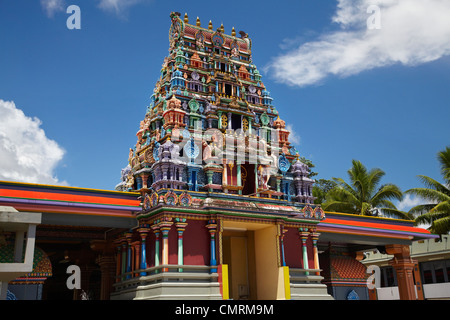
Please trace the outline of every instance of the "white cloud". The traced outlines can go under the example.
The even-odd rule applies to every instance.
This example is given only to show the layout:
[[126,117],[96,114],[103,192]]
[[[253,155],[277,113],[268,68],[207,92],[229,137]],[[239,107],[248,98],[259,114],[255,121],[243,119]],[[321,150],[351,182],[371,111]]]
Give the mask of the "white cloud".
[[421,204],[425,204],[425,201],[422,199],[418,197],[412,196],[408,194],[407,194],[403,197],[402,201],[400,201],[396,207],[400,210],[403,211],[407,212],[412,208],[416,206]]
[[139,3],[143,2],[145,0],[99,0],[99,4],[98,7],[103,10],[106,11],[113,12],[119,16],[123,16],[130,7]]
[[64,0],[40,0],[41,5],[48,17],[53,17],[56,12],[61,11],[63,12],[65,8]]
[[68,184],[58,180],[54,174],[55,169],[64,156],[65,151],[54,141],[46,137],[45,131],[41,128],[41,121],[37,118],[31,118],[26,116],[23,111],[17,108],[14,102],[5,101],[0,99],[0,180],[47,184]]
[[298,145],[300,144],[300,137],[295,130],[293,125],[291,124],[286,124],[286,130],[290,131],[289,138],[289,142],[291,142],[291,144]]
[[[450,54],[450,1],[445,0],[338,0],[337,9],[332,21],[338,24],[339,30],[323,34],[315,41],[307,42],[273,59],[269,65],[265,68],[266,72],[271,72],[276,79],[289,85],[301,87],[320,83],[330,76],[346,77],[376,68],[398,64],[406,66],[413,66],[433,61]],[[366,10],[371,5],[379,5],[381,17],[381,29],[367,29],[367,20],[373,13]]]

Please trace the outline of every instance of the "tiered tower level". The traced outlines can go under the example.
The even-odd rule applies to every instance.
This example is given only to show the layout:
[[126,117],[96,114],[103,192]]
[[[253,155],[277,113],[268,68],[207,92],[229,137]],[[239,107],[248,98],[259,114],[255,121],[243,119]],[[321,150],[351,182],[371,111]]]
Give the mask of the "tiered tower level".
[[299,160],[298,152],[289,141],[289,132],[274,105],[273,100],[262,81],[262,77],[252,60],[252,42],[247,33],[240,31],[238,36],[233,28],[230,35],[225,34],[223,25],[214,30],[211,20],[207,28],[203,28],[198,17],[195,24],[189,24],[187,13],[182,19],[179,13],[170,14],[171,22],[169,33],[169,55],[164,58],[160,77],[156,84],[145,116],[136,135],[137,143],[129,152],[129,164],[122,172],[122,182],[117,186],[116,190],[141,191],[144,195],[164,190],[181,190],[197,192],[220,193],[262,198],[271,198],[309,204],[313,202],[312,191],[313,180],[309,178],[309,168]]

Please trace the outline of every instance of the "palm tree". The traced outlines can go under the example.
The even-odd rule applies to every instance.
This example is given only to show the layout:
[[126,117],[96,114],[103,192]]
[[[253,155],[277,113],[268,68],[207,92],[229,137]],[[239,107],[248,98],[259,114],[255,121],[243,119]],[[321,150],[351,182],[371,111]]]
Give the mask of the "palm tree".
[[421,214],[416,219],[416,223],[427,223],[432,225],[429,228],[430,231],[437,234],[447,234],[450,230],[450,148],[446,147],[445,151],[440,151],[437,156],[440,165],[444,183],[441,183],[427,176],[421,175],[418,176],[419,180],[425,185],[425,188],[414,188],[406,191],[406,193],[417,196],[429,202],[428,203],[416,206],[410,209],[410,212],[417,214]]
[[379,186],[381,179],[386,173],[378,168],[367,170],[365,166],[359,161],[353,159],[352,166],[348,171],[350,183],[345,182],[342,178],[332,178],[339,185],[329,191],[327,195],[326,201],[323,205],[323,210],[362,215],[374,216],[385,215],[392,216],[403,219],[412,219],[404,212],[398,210],[391,200],[401,200],[403,195],[399,187],[393,184],[387,184]]

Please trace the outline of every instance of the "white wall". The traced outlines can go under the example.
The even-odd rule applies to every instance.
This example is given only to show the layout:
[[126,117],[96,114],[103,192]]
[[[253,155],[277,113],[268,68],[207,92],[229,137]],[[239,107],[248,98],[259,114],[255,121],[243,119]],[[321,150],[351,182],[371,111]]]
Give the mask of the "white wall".
[[[427,284],[423,285],[424,295],[425,299],[446,299],[450,300],[450,283],[440,283],[436,284]],[[398,287],[388,287],[384,288],[377,288],[378,300],[399,300],[399,294]]]
[[423,285],[424,293],[426,299],[449,299],[450,301],[450,283],[439,283],[435,284],[427,284]]

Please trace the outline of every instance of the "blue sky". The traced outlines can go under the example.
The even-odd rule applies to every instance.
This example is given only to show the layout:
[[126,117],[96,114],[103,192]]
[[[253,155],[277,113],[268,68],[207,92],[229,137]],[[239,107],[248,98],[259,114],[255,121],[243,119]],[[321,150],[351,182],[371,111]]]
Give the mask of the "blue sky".
[[[419,173],[440,179],[436,153],[450,144],[450,56],[450,22],[450,6],[439,0],[430,1],[425,9],[420,0],[366,0],[228,1],[224,3],[211,1],[77,0],[0,0],[0,180],[12,180],[112,190],[120,180],[120,170],[127,165],[128,151],[136,142],[136,133],[144,116],[164,58],[168,53],[169,15],[171,11],[187,12],[192,23],[198,15],[204,27],[211,20],[215,29],[223,23],[227,34],[233,28],[247,32],[253,43],[253,61],[262,73],[265,86],[270,91],[281,117],[294,129],[295,144],[301,155],[312,160],[321,178],[341,177],[345,179],[352,159],[360,159],[368,168],[379,167],[386,172],[383,183],[396,183],[403,190],[421,186],[416,177]],[[366,20],[371,14],[365,10],[371,2],[380,5],[381,30],[367,30]],[[65,9],[70,5],[78,5],[81,11],[81,30],[69,30],[65,22],[70,16]],[[414,198],[404,202],[405,209]]]

